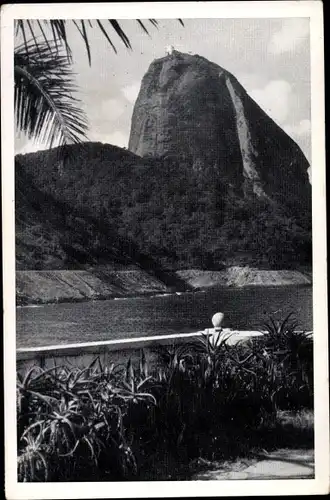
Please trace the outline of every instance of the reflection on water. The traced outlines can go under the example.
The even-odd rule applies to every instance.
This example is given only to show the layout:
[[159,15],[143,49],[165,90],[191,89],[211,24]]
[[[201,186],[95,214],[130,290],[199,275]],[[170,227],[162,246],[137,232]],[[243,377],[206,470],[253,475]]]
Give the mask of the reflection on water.
[[94,301],[81,303],[54,304],[35,307],[17,308],[17,347],[23,347],[106,340],[183,332],[191,332],[211,327],[211,318],[214,313],[220,311],[225,313],[224,327],[244,329],[259,329],[262,324],[271,315],[280,320],[292,311],[299,323],[301,329],[312,330],[312,287],[253,287],[237,289],[214,289],[201,292],[176,294],[177,293],[151,297],[128,298],[121,300]]

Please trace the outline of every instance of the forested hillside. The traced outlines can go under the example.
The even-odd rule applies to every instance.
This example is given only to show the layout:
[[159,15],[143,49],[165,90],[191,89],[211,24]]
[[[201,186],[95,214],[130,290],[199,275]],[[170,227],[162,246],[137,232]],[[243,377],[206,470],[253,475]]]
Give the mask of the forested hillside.
[[311,264],[311,216],[308,207],[303,211],[293,210],[289,202],[284,204],[251,194],[247,195],[225,183],[217,169],[210,167],[196,170],[186,161],[175,158],[144,159],[118,147],[96,143],[86,143],[79,145],[67,146],[61,156],[56,149],[16,157],[16,218],[17,266],[21,269],[66,269],[89,266],[137,263],[142,266],[169,270],[197,267],[207,269],[219,269],[231,265],[248,265],[265,268],[292,268]]

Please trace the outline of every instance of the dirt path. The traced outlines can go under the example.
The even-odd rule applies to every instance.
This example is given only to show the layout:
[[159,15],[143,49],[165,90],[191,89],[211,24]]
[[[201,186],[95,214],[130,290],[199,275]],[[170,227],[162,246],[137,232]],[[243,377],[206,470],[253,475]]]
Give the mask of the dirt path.
[[196,474],[191,478],[194,480],[217,480],[264,479],[309,479],[314,478],[314,450],[296,450],[283,449],[270,453],[264,453],[256,455],[254,459],[243,461],[236,461],[231,463],[227,463],[219,469],[207,470]]

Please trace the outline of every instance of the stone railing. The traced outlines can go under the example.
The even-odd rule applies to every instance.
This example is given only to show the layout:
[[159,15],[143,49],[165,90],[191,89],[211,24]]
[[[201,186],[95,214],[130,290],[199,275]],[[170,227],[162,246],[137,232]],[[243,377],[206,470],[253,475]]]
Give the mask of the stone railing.
[[[180,345],[195,340],[203,334],[201,333],[212,335],[215,329],[209,329],[204,331],[189,333],[125,339],[95,342],[81,343],[52,346],[24,348],[18,348],[16,352],[17,365],[19,369],[37,364],[43,367],[52,367],[55,363],[59,365],[64,364],[73,364],[79,366],[85,366],[98,356],[104,362],[122,363],[130,357],[134,359],[139,357],[142,349],[145,351],[147,358],[152,358],[158,346]],[[229,339],[228,343],[260,334],[261,333],[242,331],[222,330],[223,335],[228,334]]]
[[18,348],[16,351],[17,369],[20,370],[28,368],[34,365],[38,365],[45,368],[49,368],[55,365],[69,364],[80,367],[86,367],[98,356],[102,364],[115,363],[124,363],[130,358],[135,361],[140,358],[141,352],[143,350],[148,361],[151,362],[157,360],[157,351],[160,346],[165,346],[178,345],[193,341],[200,337],[204,334],[212,336],[220,332],[222,335],[226,336],[228,344],[233,344],[241,340],[246,340],[252,337],[263,335],[262,331],[255,331],[224,329],[220,328],[223,320],[223,313],[218,313],[213,316],[212,321],[214,328],[207,329],[191,333],[182,333],[176,334],[114,340],[37,347],[23,348]]

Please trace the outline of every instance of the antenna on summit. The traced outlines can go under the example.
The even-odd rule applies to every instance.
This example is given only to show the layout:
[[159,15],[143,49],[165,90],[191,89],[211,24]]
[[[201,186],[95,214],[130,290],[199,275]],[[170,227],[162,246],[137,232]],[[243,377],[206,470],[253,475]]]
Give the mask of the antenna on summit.
[[168,55],[172,55],[172,54],[174,50],[174,46],[172,45],[168,45],[167,47],[166,45],[165,52]]

